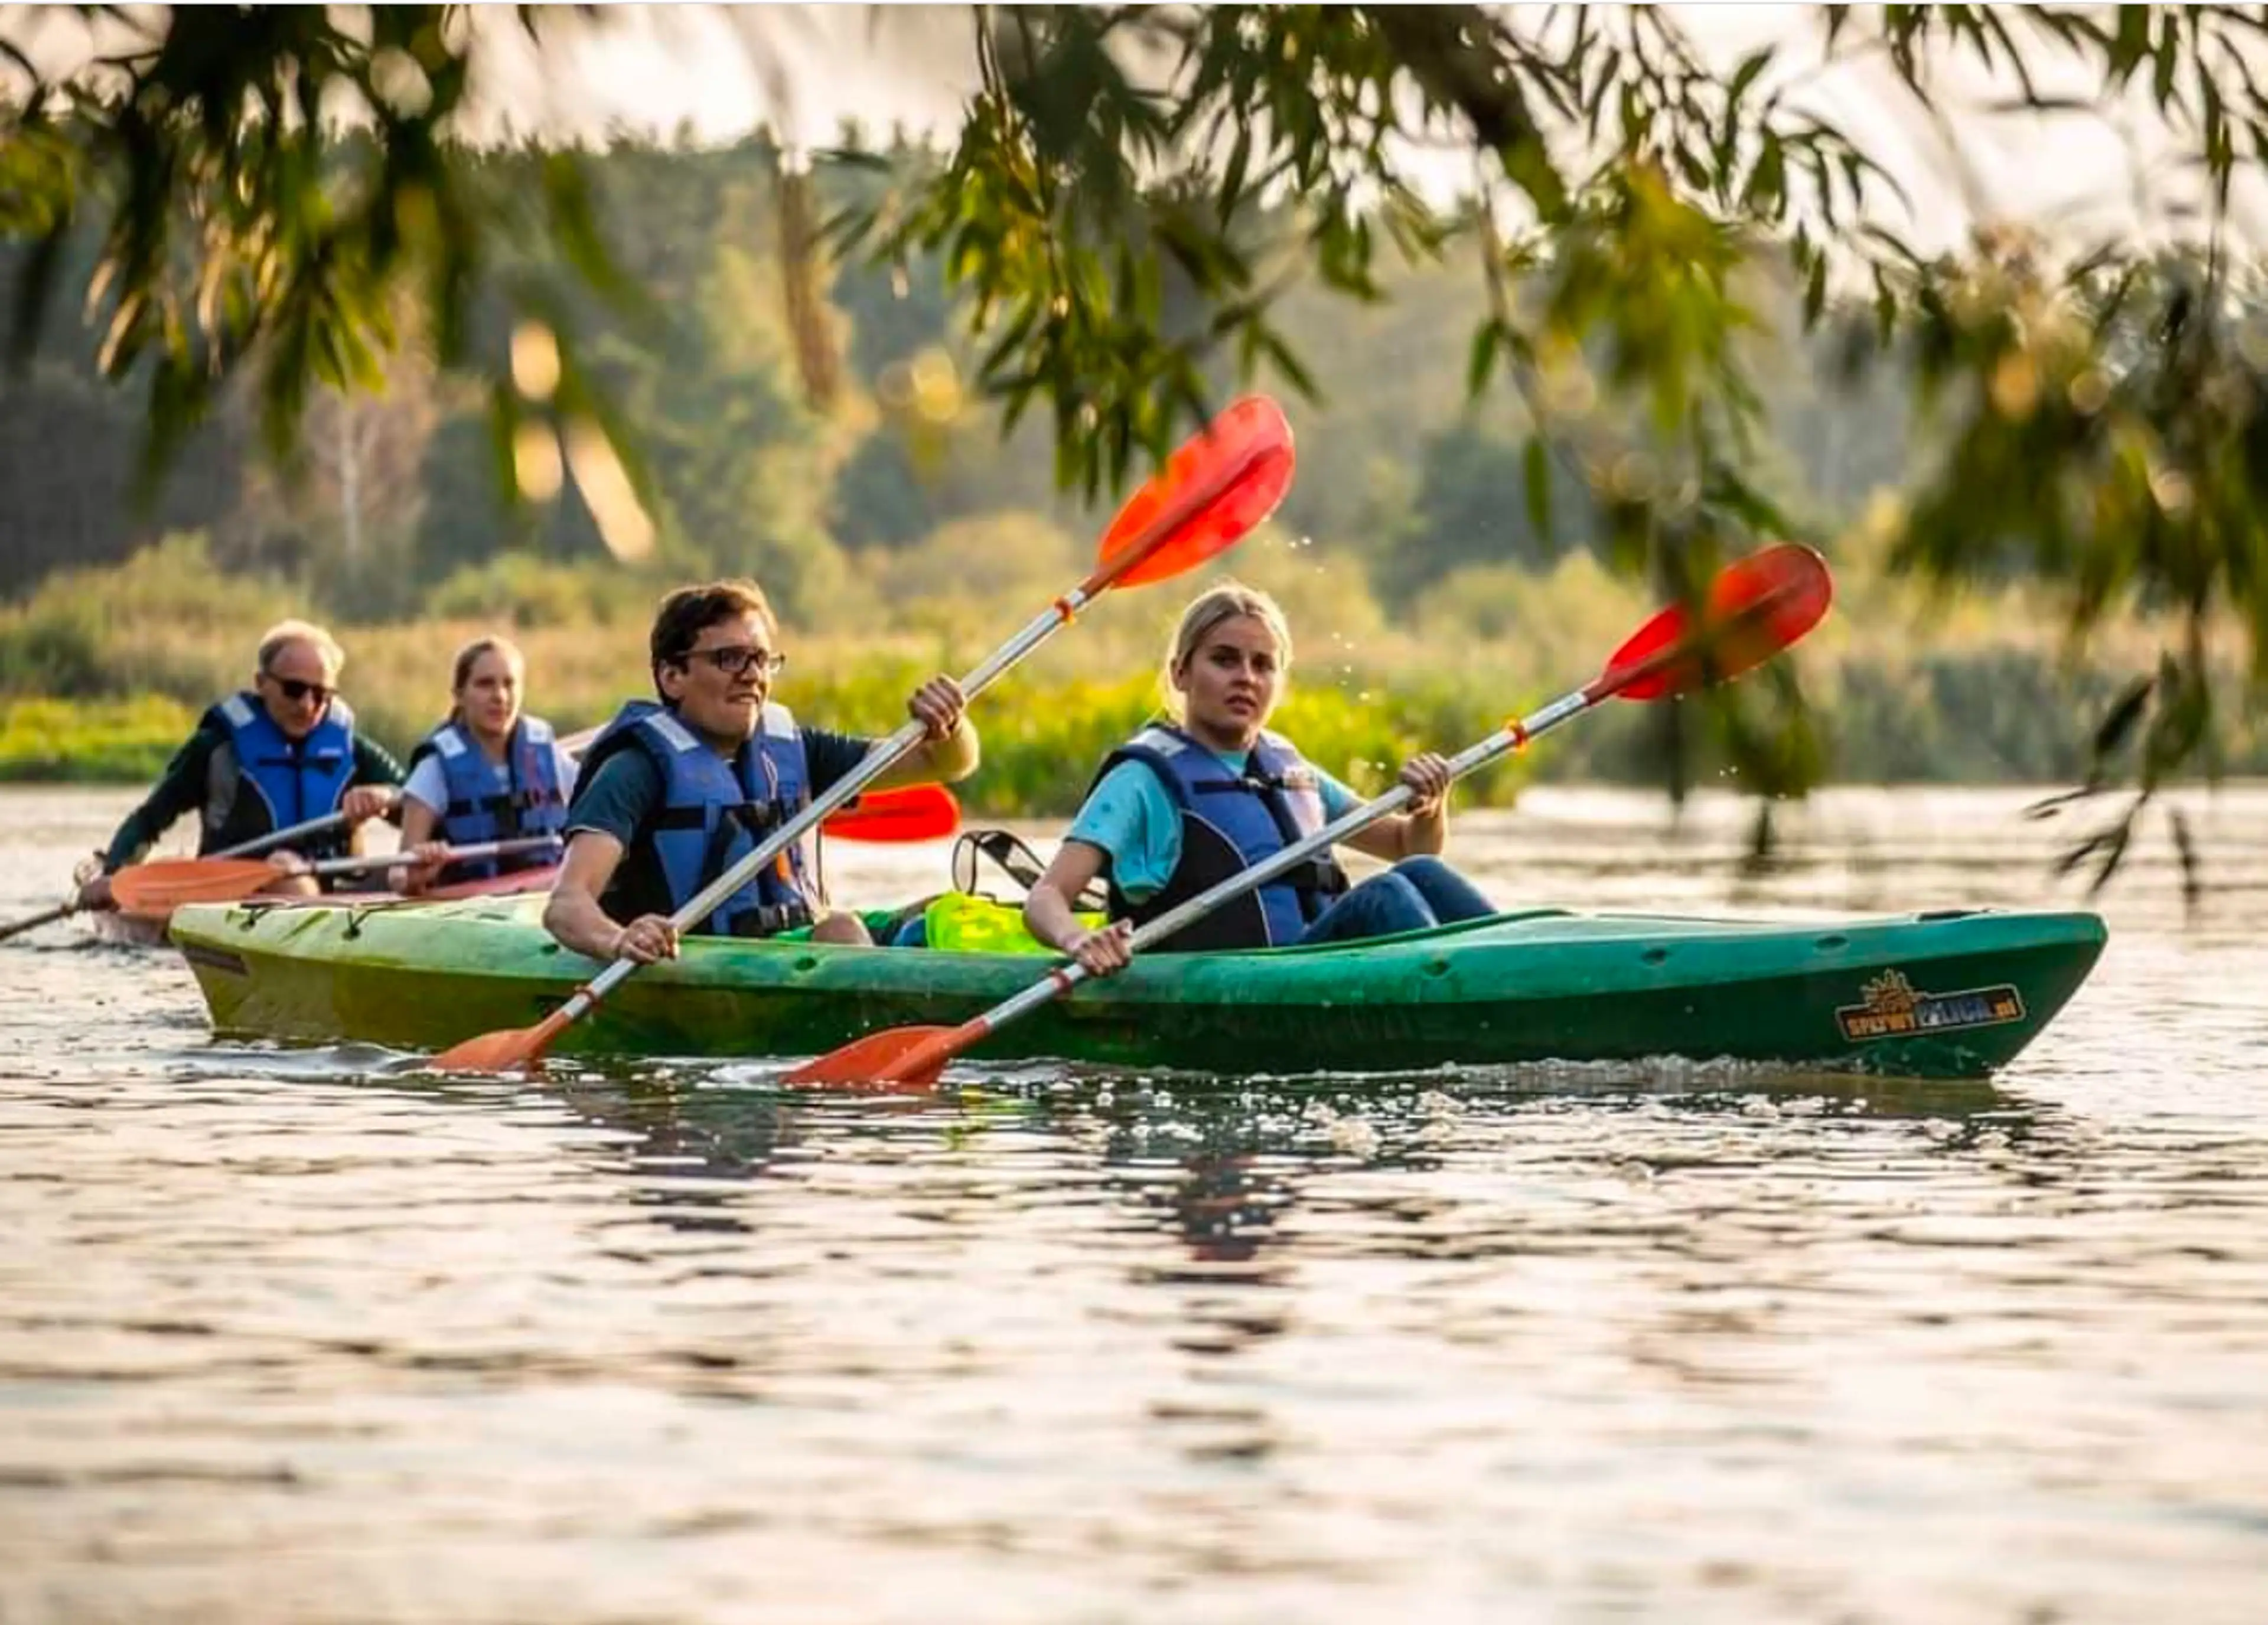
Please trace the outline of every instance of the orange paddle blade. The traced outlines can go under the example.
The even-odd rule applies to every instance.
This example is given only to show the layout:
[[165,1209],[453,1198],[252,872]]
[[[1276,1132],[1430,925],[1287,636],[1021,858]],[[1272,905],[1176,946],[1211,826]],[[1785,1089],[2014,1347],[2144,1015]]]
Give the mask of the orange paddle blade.
[[1684,605],[1674,605],[1655,615],[1616,651],[1594,689],[1599,698],[1615,693],[1625,699],[1643,701],[1674,696],[1740,675],[1800,640],[1822,619],[1832,599],[1832,581],[1823,559],[1809,548],[1790,543],[1773,546],[1726,566],[1712,581],[1699,617],[1691,616]]
[[568,1024],[556,1011],[533,1026],[486,1033],[461,1042],[435,1055],[430,1064],[434,1070],[498,1073],[515,1070],[537,1070],[545,1048]]
[[1135,540],[1166,507],[1192,489],[1241,466],[1243,470],[1227,486],[1109,584],[1125,587],[1163,580],[1191,569],[1228,548],[1275,510],[1292,483],[1295,463],[1292,433],[1279,407],[1266,396],[1252,395],[1237,400],[1172,455],[1164,467],[1130,498],[1103,537],[1097,554],[1103,567]]
[[895,1085],[919,1089],[932,1088],[956,1047],[949,1042],[960,1033],[961,1028],[917,1026],[888,1029],[859,1038],[789,1072],[783,1080],[791,1086],[885,1088]]
[[128,866],[118,871],[112,879],[113,896],[122,911],[161,915],[188,903],[230,901],[249,897],[286,877],[262,859],[223,860],[208,858],[159,861]]
[[940,838],[952,834],[959,827],[961,810],[957,800],[944,785],[931,783],[891,790],[864,791],[846,808],[830,815],[821,827],[826,834],[840,838],[876,842],[915,842]]

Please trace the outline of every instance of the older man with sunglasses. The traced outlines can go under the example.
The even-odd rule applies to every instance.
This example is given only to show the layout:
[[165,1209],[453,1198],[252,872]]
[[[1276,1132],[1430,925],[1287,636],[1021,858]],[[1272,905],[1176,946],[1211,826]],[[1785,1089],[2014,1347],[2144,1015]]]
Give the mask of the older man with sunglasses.
[[[586,750],[567,820],[568,849],[544,918],[561,945],[593,959],[648,961],[676,955],[680,938],[669,917],[859,762],[874,740],[801,725],[770,694],[784,660],[770,604],[754,583],[738,579],[679,590],[662,601],[650,636],[649,656],[658,701],[630,702]],[[799,842],[693,929],[696,934],[762,937],[807,928],[816,941],[865,945],[870,938],[858,915],[829,911]],[[957,684],[946,676],[924,682],[908,707],[927,731],[924,745],[875,780],[875,788],[963,779],[978,763],[978,743]]]
[[295,840],[292,850],[270,855],[279,875],[271,891],[309,891],[313,884],[297,873],[302,861],[339,856],[349,849],[356,827],[397,806],[403,770],[387,752],[356,731],[352,711],[335,693],[343,655],[328,631],[304,621],[286,621],[270,629],[260,642],[253,686],[210,708],[151,794],[119,827],[101,860],[102,872],[81,888],[81,908],[111,907],[110,877],[121,867],[139,860],[180,815],[198,811],[200,856],[238,846],[283,828],[336,814],[339,825]]

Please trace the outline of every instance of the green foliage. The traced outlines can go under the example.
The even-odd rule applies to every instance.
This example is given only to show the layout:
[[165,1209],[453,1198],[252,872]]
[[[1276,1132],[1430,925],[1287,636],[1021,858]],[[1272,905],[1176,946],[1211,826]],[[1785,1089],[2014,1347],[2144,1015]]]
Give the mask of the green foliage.
[[[2139,747],[2158,682],[2122,689],[2121,666],[2146,639],[2085,665],[2059,660],[2024,589],[1983,589],[1949,604],[1904,594],[1861,553],[1844,567],[1841,611],[1797,652],[1734,687],[1727,708],[1616,704],[1460,792],[1464,805],[1503,805],[1533,778],[1730,783],[1770,790],[1801,776],[1883,783],[2067,780]],[[1571,554],[1546,574],[1494,565],[1456,571],[1389,621],[1344,562],[1273,530],[1248,540],[1233,558],[1238,575],[1273,592],[1286,607],[1298,643],[1289,695],[1277,720],[1318,761],[1361,790],[1381,790],[1413,750],[1460,748],[1591,675],[1653,606],[1590,553]],[[126,567],[67,577],[0,621],[0,704],[28,706],[18,776],[146,780],[205,703],[243,680],[258,633],[288,605],[274,588],[210,573],[193,537],[145,553]],[[445,710],[450,652],[468,637],[503,629],[527,652],[530,707],[567,730],[598,723],[644,689],[646,621],[664,579],[598,562],[546,567],[516,557],[446,584],[419,621],[333,626],[350,655],[343,682],[364,728],[394,749],[406,749]],[[1101,755],[1160,709],[1164,692],[1155,668],[1179,598],[1114,593],[1091,621],[1003,680],[979,705],[984,764],[963,793],[971,810],[995,816],[1069,812]],[[931,672],[964,667],[1028,607],[1005,575],[986,585],[999,599],[939,613],[972,564],[1013,573],[1019,549],[1078,549],[1032,515],[988,518],[933,555],[945,577],[899,601],[880,592],[784,629],[792,659],[780,695],[807,720],[858,732],[885,733],[903,719],[905,695]],[[2259,718],[2198,712],[2205,746],[2239,771],[2268,771],[2268,729]],[[2085,720],[2089,710],[2115,710],[2123,721],[2099,737]],[[988,556],[976,537],[1015,543]],[[1061,571],[1031,571],[1051,592]],[[1809,709],[1789,682],[1800,669]]]
[[0,782],[134,783],[154,780],[193,727],[196,714],[170,698],[143,695],[123,702],[91,706],[55,700],[0,701]]
[[[372,388],[401,339],[396,301],[414,289],[426,336],[445,366],[469,365],[474,294],[495,242],[543,238],[578,285],[623,303],[635,298],[600,246],[581,167],[566,153],[535,159],[534,185],[500,189],[448,137],[471,86],[475,32],[445,6],[392,5],[370,8],[162,8],[148,16],[88,7],[89,23],[140,36],[84,80],[15,86],[0,127],[15,195],[0,225],[29,247],[17,280],[12,349],[27,355],[60,287],[69,243],[82,217],[97,224],[102,248],[86,295],[104,322],[98,362],[104,378],[146,389],[148,486],[240,378],[255,388],[263,437],[278,452],[290,450],[315,391]],[[512,302],[538,312],[557,307],[556,289],[521,282]],[[560,406],[594,424],[606,416],[602,402],[566,391]],[[499,416],[513,419],[520,405],[500,378]],[[531,34],[549,20],[534,8],[520,14]],[[563,338],[572,383],[572,335]]]
[[[122,697],[155,692],[199,708],[247,680],[258,632],[297,608],[282,583],[252,577],[225,576],[214,569],[204,538],[186,534],[144,551],[128,568],[63,572],[50,577],[24,606],[0,611],[0,693]],[[240,643],[224,657],[216,641],[232,634]]]
[[[99,12],[147,36],[84,89],[41,84],[18,55],[0,136],[0,234],[10,245],[19,360],[63,289],[98,312],[99,374],[144,389],[154,469],[248,381],[260,430],[282,445],[322,391],[365,389],[405,341],[481,380],[431,434],[431,485],[459,493],[477,465],[517,495],[572,485],[542,524],[458,501],[423,514],[426,581],[528,535],[559,557],[652,555],[678,570],[758,570],[793,612],[815,615],[854,585],[838,540],[911,548],[941,520],[1039,504],[993,489],[918,506],[924,445],[956,438],[960,387],[1048,427],[1058,482],[1094,500],[1169,447],[1236,380],[1266,379],[1320,401],[1337,342],[1417,285],[1463,330],[1428,357],[1426,397],[1509,390],[1518,422],[1381,421],[1317,431],[1289,524],[1365,555],[1396,606],[1423,603],[1439,577],[1578,542],[1659,593],[1688,593],[1756,538],[1847,515],[1910,446],[1926,460],[1896,562],[1940,584],[2030,573],[2054,584],[2076,637],[2147,624],[2089,784],[2132,782],[2140,799],[2210,754],[2228,679],[2268,680],[2268,574],[2258,554],[2268,360],[2224,226],[2234,181],[2268,159],[2268,107],[2248,66],[2268,25],[2261,7],[1822,8],[1736,63],[1708,64],[1662,8],[1128,6],[978,9],[980,89],[946,154],[844,152],[808,175],[761,140],[735,155],[684,155],[697,186],[656,188],[657,154],[622,154],[607,185],[578,154],[471,152],[450,139],[482,39],[443,7]],[[1979,67],[2015,81],[2006,112],[2117,121],[2146,105],[2164,126],[2168,161],[2135,170],[2198,177],[2170,255],[2122,225],[2067,275],[2006,236],[1931,259],[1881,226],[1896,196],[1866,143],[1826,121],[1803,87],[1824,68],[1885,60],[1926,118],[1944,118],[1948,87]],[[1721,750],[1761,785],[1797,789],[1823,754],[1807,707],[1767,684],[1668,730],[1657,753],[1680,783],[1692,749]],[[1836,446],[1799,386],[1769,389],[1771,345],[1794,334],[1814,367],[1838,347],[1881,413],[1882,371],[1921,380],[1911,423]],[[290,526],[256,526],[255,548],[214,523],[224,555],[277,560],[362,605],[407,592],[350,547],[335,571]],[[880,373],[936,349],[954,364],[955,387],[911,412],[886,400]],[[1408,165],[1446,147],[1469,160],[1475,195],[1447,208],[1421,198]],[[814,214],[835,210],[832,238],[894,268],[892,296],[828,261]],[[76,633],[58,620],[16,657],[68,673]],[[509,364],[531,330],[556,340],[556,367],[539,387]],[[1356,398],[1411,388],[1373,355],[1351,373]],[[600,23],[540,7],[519,14],[531,34]],[[613,234],[651,303],[634,300],[601,242]],[[1410,267],[1464,266],[1459,298]],[[1874,294],[1861,324],[1837,298],[1851,280]],[[877,416],[902,435],[902,460],[865,435]],[[644,207],[646,230],[613,232],[608,213]],[[821,288],[873,329],[846,336]],[[1771,430],[1794,424],[1796,465],[1772,449]],[[2233,625],[2246,648],[2233,663],[2214,644]]]
[[520,629],[634,626],[642,631],[652,618],[654,604],[679,582],[660,575],[641,577],[615,565],[591,562],[571,565],[548,564],[526,554],[507,554],[486,564],[457,570],[434,586],[423,599],[423,614],[450,621],[489,620]]

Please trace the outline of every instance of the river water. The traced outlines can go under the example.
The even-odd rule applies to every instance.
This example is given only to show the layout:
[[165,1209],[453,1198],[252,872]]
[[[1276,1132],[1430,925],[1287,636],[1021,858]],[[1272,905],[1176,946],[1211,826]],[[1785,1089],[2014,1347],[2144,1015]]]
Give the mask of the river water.
[[[2091,983],[2019,1064],[1991,1086],[1744,1076],[1705,1065],[1464,1071],[1361,1088],[1034,1072],[929,1101],[784,1098],[747,1064],[476,1084],[423,1080],[379,1052],[216,1045],[187,972],[167,955],[102,945],[68,923],[0,949],[0,1619],[45,1621],[2256,1621],[2268,1616],[2268,788],[2192,797],[2208,886],[2191,918],[2162,834],[2102,899],[2112,943]],[[1502,902],[1766,912],[2075,902],[2048,869],[2060,828],[2021,818],[2022,791],[1840,791],[1783,817],[1778,866],[1743,876],[1744,808],[1705,797],[1675,824],[1658,797],[1539,790],[1517,812],[1462,820],[1457,857]],[[40,907],[128,803],[109,791],[0,792],[0,920]],[[941,851],[832,851],[836,893],[868,902],[942,883]]]

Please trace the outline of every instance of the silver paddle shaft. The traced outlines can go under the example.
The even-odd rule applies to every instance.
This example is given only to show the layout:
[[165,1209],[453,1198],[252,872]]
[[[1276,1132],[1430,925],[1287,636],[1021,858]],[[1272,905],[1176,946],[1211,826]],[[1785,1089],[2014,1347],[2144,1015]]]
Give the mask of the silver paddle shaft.
[[[519,855],[547,848],[556,849],[560,843],[556,836],[545,835],[478,843],[446,849],[442,859],[444,863],[477,862],[502,857]],[[413,865],[420,861],[414,852],[405,850],[389,854],[348,857],[310,864],[303,872],[313,876],[322,877]]]
[[301,822],[206,856],[214,858],[232,858],[255,856],[287,843],[303,835],[320,833],[344,825],[348,820],[343,812],[330,814]]
[[[1407,805],[1413,793],[1406,784],[1399,784],[1259,863],[1232,875],[1136,930],[1130,938],[1129,950],[1138,952],[1171,936],[1237,896],[1258,887],[1307,860]],[[1593,702],[1585,691],[1577,689],[1449,758],[1447,765],[1453,782],[1514,750],[1588,708]],[[995,1030],[1093,976],[1075,960],[976,1018],[987,1030]]]

